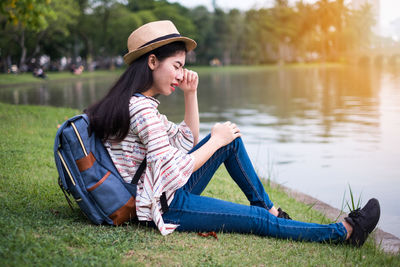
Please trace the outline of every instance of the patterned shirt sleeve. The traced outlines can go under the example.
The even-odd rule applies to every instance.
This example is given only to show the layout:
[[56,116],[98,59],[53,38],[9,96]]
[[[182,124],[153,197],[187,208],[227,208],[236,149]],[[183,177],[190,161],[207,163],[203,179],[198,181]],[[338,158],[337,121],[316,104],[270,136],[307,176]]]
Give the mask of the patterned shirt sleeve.
[[[183,143],[179,149],[170,143],[169,132],[167,128],[169,124],[165,125],[165,120],[155,107],[150,104],[143,103],[138,108],[131,111],[131,130],[139,137],[140,141],[146,148],[146,154],[147,166],[144,178],[141,185],[143,189],[136,197],[137,209],[137,215],[140,220],[147,220],[152,219],[156,224],[162,234],[165,235],[171,233],[178,225],[164,224],[159,207],[160,207],[160,197],[163,192],[174,192],[185,184],[192,173],[194,165],[194,159],[190,154],[184,153],[190,145]],[[185,133],[189,139],[191,134]],[[150,207],[151,213],[147,213]],[[179,125],[177,130],[179,133]],[[177,136],[176,140],[180,140]]]
[[166,126],[167,130],[168,137],[169,135],[170,142],[173,146],[187,153],[193,148],[194,142],[194,138],[192,132],[185,122],[183,121],[178,125],[170,121],[168,121],[167,117],[161,114],[161,118]]

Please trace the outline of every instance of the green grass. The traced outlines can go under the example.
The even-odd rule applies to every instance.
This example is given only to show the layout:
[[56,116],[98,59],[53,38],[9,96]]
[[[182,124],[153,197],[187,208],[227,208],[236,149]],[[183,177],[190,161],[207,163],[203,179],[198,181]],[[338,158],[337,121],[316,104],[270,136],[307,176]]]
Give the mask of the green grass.
[[[218,239],[200,237],[195,233],[174,233],[165,237],[155,230],[133,224],[120,227],[96,226],[89,223],[78,210],[71,211],[56,181],[57,174],[53,158],[52,146],[57,126],[67,118],[79,112],[75,110],[58,108],[0,104],[0,241],[0,261],[2,266],[63,266],[90,266],[173,265],[229,266],[234,265],[281,265],[345,266],[349,265],[400,266],[400,256],[389,255],[376,248],[371,238],[361,249],[340,245],[336,245],[290,241],[249,235],[218,233]],[[295,201],[278,189],[265,186],[274,202],[285,209],[295,219],[323,223],[329,222],[322,215],[305,205]],[[220,168],[204,194],[210,196],[247,204],[246,199],[229,177],[225,169]]]
[[46,73],[48,79],[44,79],[33,77],[32,73],[14,74],[0,74],[0,86],[6,86],[18,84],[44,83],[51,81],[55,81],[71,79],[83,79],[87,78],[96,77],[115,76],[121,74],[125,69],[117,69],[115,70],[102,70],[91,72],[84,72],[80,75],[74,75],[69,72],[50,72]]

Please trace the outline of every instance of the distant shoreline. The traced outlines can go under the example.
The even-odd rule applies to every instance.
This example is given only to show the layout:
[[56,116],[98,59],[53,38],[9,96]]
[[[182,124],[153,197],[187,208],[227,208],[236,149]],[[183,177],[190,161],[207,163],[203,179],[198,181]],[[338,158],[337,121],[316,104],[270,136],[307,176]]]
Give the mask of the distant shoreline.
[[[0,87],[7,87],[15,85],[34,84],[46,83],[56,81],[71,80],[104,77],[117,76],[123,73],[124,68],[119,68],[114,70],[98,70],[91,72],[85,71],[79,75],[74,75],[68,71],[54,72],[46,72],[47,78],[45,79],[34,77],[32,73],[12,74],[8,74],[0,73]],[[255,71],[276,70],[282,68],[299,68],[322,67],[331,67],[346,66],[338,63],[297,63],[295,64],[286,64],[281,66],[276,64],[262,65],[234,65],[217,67],[205,66],[187,66],[187,68],[192,69],[200,74],[206,72],[221,72],[230,71],[228,72],[237,71]]]

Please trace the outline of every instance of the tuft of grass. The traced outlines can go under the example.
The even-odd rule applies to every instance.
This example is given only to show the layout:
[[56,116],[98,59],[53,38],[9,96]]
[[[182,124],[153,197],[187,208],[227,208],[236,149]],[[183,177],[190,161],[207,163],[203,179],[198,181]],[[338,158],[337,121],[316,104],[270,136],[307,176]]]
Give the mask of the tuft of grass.
[[355,204],[354,199],[354,195],[351,188],[350,184],[348,184],[349,189],[350,201],[351,201],[349,205],[349,201],[346,200],[346,204],[349,210],[349,212],[353,211],[360,208],[361,204],[361,194],[359,197],[357,201],[357,204]]
[[[2,266],[21,266],[25,265],[46,266],[94,266],[179,265],[224,266],[241,265],[284,266],[288,265],[329,266],[361,265],[366,266],[400,266],[400,256],[384,254],[370,238],[361,249],[340,245],[301,242],[251,235],[218,233],[218,239],[201,237],[194,233],[183,233],[177,232],[164,237],[157,230],[132,223],[118,227],[91,225],[78,210],[71,211],[57,183],[57,174],[53,157],[53,143],[58,124],[80,112],[71,109],[0,104],[0,203],[0,261]],[[308,222],[329,223],[328,219],[308,206],[291,199],[281,189],[264,186],[275,204],[282,207],[295,219]],[[245,197],[229,176],[225,168],[220,168],[205,191],[204,195],[247,204]]]

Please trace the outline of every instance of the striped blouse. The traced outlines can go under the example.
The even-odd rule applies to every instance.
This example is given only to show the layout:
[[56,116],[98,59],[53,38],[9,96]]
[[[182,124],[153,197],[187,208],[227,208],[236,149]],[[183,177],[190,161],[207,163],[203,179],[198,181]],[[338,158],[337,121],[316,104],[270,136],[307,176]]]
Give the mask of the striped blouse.
[[145,157],[147,161],[147,166],[138,183],[136,201],[136,210],[139,221],[154,221],[163,236],[173,232],[178,225],[164,223],[162,216],[160,197],[164,191],[169,205],[172,202],[175,191],[184,185],[192,174],[194,163],[194,157],[187,152],[193,147],[194,139],[191,131],[184,121],[178,125],[168,121],[165,115],[161,115],[157,109],[159,101],[154,98],[137,94],[131,97],[129,106],[130,118],[130,129],[128,134],[122,142],[114,142],[110,140],[106,141],[105,145],[112,160],[121,175],[126,182],[130,182]]

